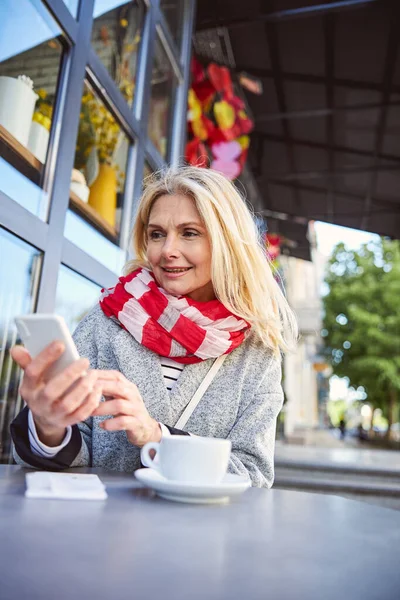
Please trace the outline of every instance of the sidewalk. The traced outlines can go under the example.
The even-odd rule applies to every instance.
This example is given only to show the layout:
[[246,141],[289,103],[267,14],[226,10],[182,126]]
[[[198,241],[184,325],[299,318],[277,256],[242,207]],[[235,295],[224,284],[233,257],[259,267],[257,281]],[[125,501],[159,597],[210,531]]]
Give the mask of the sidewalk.
[[364,449],[354,437],[342,440],[335,437],[331,430],[310,430],[304,433],[304,445],[290,444],[280,441],[276,441],[275,464],[314,464],[319,466],[326,465],[341,467],[352,467],[356,469],[372,469],[382,471],[400,472],[400,452],[396,451]]
[[275,487],[279,489],[288,489],[314,493],[333,494],[360,501],[368,502],[382,507],[400,510],[400,452],[365,448],[354,438],[340,440],[330,429],[298,432],[297,439],[303,442],[298,444],[277,441],[275,456]]

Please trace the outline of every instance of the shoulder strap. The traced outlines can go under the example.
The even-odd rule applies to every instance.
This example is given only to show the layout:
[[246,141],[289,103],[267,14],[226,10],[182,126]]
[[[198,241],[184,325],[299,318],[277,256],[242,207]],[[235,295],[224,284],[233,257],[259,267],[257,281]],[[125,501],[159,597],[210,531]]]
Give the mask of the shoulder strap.
[[225,360],[227,356],[226,354],[220,356],[216,359],[198,388],[175,425],[175,428],[183,429],[198,404],[219,370]]

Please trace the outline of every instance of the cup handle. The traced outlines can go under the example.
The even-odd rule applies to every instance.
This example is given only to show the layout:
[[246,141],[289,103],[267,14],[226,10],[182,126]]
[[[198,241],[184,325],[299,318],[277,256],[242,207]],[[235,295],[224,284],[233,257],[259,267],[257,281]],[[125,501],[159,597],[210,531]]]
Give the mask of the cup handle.
[[158,451],[160,444],[157,442],[149,442],[142,447],[140,454],[142,464],[147,467],[152,468],[158,471],[159,469],[158,465],[154,461],[149,455],[149,451],[152,450]]

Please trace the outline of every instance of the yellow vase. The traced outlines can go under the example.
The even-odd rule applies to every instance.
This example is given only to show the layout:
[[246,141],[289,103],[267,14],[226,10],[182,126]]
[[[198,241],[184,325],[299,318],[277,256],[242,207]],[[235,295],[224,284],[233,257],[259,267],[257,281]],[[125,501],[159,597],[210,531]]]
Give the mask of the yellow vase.
[[111,226],[115,227],[117,196],[117,180],[116,173],[113,167],[107,164],[102,163],[99,167],[99,172],[98,176],[94,182],[90,187],[90,194],[88,202]]

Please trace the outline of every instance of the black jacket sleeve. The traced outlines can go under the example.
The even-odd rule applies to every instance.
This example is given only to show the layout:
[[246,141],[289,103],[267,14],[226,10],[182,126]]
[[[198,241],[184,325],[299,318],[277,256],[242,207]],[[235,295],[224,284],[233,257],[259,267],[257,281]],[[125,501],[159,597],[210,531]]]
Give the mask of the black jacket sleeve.
[[69,468],[72,463],[79,452],[82,444],[82,438],[78,426],[73,426],[70,442],[54,457],[46,458],[38,456],[32,452],[29,440],[28,407],[25,407],[17,416],[11,424],[10,429],[15,448],[20,458],[25,462],[35,468],[44,470],[55,471],[59,471]]
[[176,428],[165,425],[165,426],[169,431],[171,434],[172,435],[183,435],[188,436],[191,434],[187,432]]

